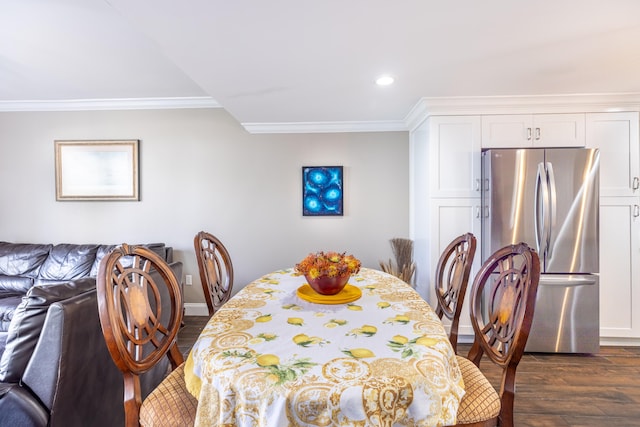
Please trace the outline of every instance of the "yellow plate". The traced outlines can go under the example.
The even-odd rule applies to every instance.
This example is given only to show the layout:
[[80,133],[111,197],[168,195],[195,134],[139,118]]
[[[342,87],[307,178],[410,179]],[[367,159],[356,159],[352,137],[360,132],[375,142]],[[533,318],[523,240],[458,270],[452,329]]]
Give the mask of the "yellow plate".
[[362,291],[358,287],[348,284],[339,293],[332,295],[323,295],[316,292],[309,286],[311,285],[305,283],[297,289],[297,296],[306,301],[319,304],[343,304],[355,301],[361,297]]

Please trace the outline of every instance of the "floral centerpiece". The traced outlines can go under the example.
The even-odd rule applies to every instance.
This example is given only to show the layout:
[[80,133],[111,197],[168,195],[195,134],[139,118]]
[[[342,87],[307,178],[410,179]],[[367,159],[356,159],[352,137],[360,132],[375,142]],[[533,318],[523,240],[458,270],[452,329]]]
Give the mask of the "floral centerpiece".
[[332,251],[326,252],[320,251],[309,255],[297,264],[295,266],[296,273],[304,275],[311,287],[317,292],[324,295],[332,295],[338,293],[343,289],[351,275],[359,272],[362,263],[352,255],[348,255]]

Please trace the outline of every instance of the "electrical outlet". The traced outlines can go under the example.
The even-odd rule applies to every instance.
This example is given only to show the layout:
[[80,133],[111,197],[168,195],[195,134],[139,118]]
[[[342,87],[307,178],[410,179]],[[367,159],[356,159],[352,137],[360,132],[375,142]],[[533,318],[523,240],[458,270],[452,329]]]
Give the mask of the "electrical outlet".
[[189,274],[185,276],[185,279],[186,285],[192,285],[192,275],[189,275]]

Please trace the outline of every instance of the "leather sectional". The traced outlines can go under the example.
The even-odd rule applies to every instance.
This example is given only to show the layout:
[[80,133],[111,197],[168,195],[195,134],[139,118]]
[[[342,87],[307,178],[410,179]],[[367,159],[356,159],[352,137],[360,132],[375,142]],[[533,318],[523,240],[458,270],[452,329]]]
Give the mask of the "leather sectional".
[[[115,366],[107,349],[101,330],[97,308],[95,278],[101,258],[116,246],[112,245],[44,244],[27,244],[0,242],[0,425],[33,426],[118,426],[124,423],[122,374]],[[142,379],[143,394],[147,394],[163,379],[168,363],[164,362]],[[182,276],[182,262],[173,262],[172,248],[160,243],[146,245],[169,262],[180,281]]]

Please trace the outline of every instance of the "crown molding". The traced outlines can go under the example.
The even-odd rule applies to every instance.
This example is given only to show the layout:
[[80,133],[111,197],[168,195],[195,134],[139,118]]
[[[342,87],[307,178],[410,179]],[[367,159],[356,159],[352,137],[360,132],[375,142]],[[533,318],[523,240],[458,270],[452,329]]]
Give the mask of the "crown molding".
[[[522,114],[630,111],[640,111],[640,93],[619,93],[617,94],[577,94],[555,95],[515,96],[439,97],[435,98],[423,97],[414,106],[403,120],[373,121],[257,123],[247,122],[240,124],[251,134],[303,133],[385,132],[412,131],[430,116],[438,115]],[[25,112],[115,110],[168,109],[207,108],[223,108],[220,104],[210,97],[172,97],[168,98],[141,98],[60,100],[0,101],[0,112]]]
[[429,106],[427,100],[428,98],[421,98],[408,113],[404,121],[407,128],[411,131],[415,130],[429,115]]
[[612,112],[617,111],[640,111],[640,93],[612,93],[608,94],[577,94],[555,95],[517,96],[491,96],[432,98],[425,97],[420,99],[405,118],[405,124],[408,130],[413,130],[429,116],[436,115],[521,114],[556,113]]
[[408,131],[404,121],[398,120],[396,121],[356,121],[334,122],[301,122],[279,123],[241,123],[244,128],[250,133],[254,134],[281,133],[332,133],[355,132],[389,132]]
[[13,101],[0,101],[0,112],[23,112],[28,111],[37,112],[60,111],[124,110],[157,109],[213,108],[220,108],[221,106],[213,99],[209,97],[172,97],[168,98],[134,98],[112,99],[90,99],[68,100],[49,100]]

